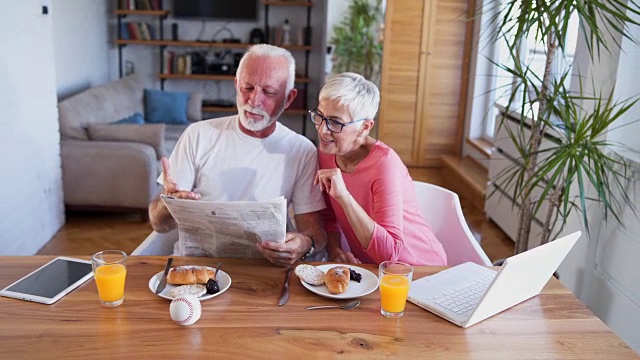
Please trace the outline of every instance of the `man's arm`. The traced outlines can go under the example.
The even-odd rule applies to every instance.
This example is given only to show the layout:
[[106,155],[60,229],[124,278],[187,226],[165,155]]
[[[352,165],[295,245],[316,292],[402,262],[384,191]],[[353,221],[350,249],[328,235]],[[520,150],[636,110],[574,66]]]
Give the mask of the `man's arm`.
[[149,206],[149,216],[151,225],[154,230],[160,233],[165,233],[177,227],[177,223],[171,214],[163,201],[158,197],[154,200],[153,200]]
[[309,251],[312,245],[310,237],[312,237],[315,243],[315,253],[325,248],[327,244],[327,236],[324,230],[321,215],[321,211],[307,213],[294,215],[297,230],[303,237],[301,252],[298,258],[301,257]]
[[[149,216],[151,225],[154,230],[160,233],[165,233],[177,227],[177,223],[168,210],[164,201],[163,202],[159,196],[149,204]],[[183,199],[200,200],[200,195],[194,192],[181,190],[178,189],[177,185],[171,176],[169,162],[166,157],[162,157],[161,162],[163,169],[163,187],[162,194],[170,195],[175,198]]]

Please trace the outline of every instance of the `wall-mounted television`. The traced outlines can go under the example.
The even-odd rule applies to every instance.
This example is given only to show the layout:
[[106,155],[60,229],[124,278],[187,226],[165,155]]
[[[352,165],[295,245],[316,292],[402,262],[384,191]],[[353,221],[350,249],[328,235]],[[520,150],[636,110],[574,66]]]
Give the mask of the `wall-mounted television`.
[[173,17],[178,18],[216,19],[232,21],[257,21],[258,0],[173,0]]

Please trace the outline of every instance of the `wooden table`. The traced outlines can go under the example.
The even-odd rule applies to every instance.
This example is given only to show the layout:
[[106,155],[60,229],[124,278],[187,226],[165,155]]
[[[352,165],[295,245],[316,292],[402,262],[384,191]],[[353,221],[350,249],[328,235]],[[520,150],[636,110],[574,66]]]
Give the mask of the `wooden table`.
[[[232,358],[377,358],[525,359],[529,358],[596,359],[629,359],[640,358],[556,279],[552,279],[540,295],[467,329],[462,329],[410,303],[402,319],[391,319],[380,316],[378,291],[363,298],[361,306],[354,310],[305,310],[310,305],[335,304],[335,300],[319,297],[303,287],[296,277],[292,275],[290,301],[282,307],[277,306],[285,271],[261,260],[223,259],[223,268],[232,278],[231,289],[218,297],[202,302],[203,316],[193,326],[178,326],[169,317],[169,301],[156,296],[148,288],[149,278],[164,268],[166,257],[129,257],[124,305],[116,308],[100,307],[94,281],[90,280],[55,304],[47,305],[0,297],[0,348],[2,358],[61,358],[65,359],[106,358],[161,358],[184,359],[209,357]],[[51,259],[51,255],[24,257],[0,257],[0,289]],[[191,264],[214,265],[219,259],[176,257],[173,266]],[[437,272],[442,268],[417,267],[414,274],[415,279]],[[364,266],[375,272],[375,266]]]

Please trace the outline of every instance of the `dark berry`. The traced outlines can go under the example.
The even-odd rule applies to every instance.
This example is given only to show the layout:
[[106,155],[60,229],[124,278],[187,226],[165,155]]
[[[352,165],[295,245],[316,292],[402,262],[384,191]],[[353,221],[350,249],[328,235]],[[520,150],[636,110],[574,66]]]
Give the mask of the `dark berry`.
[[350,271],[350,279],[359,283],[361,281],[362,277],[362,275],[354,270],[353,269],[349,269]]
[[209,294],[215,294],[219,292],[220,290],[218,282],[212,278],[210,279],[209,279],[206,285],[206,293]]

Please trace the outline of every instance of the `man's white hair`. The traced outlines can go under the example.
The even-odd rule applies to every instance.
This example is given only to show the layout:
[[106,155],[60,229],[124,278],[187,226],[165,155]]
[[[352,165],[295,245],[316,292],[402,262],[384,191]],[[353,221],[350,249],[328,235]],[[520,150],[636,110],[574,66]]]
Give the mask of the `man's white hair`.
[[319,98],[321,100],[337,101],[339,105],[347,108],[352,118],[352,122],[362,119],[374,119],[379,107],[380,97],[379,91],[375,84],[358,74],[349,72],[345,72],[330,78],[320,91]]
[[278,57],[282,57],[286,59],[288,64],[288,75],[286,87],[286,94],[288,95],[291,90],[294,86],[296,63],[295,65],[295,60],[291,53],[287,50],[276,46],[265,44],[259,44],[249,47],[249,48],[240,61],[238,67],[236,76],[239,77],[244,67],[245,61],[249,56],[270,57],[274,58]]

